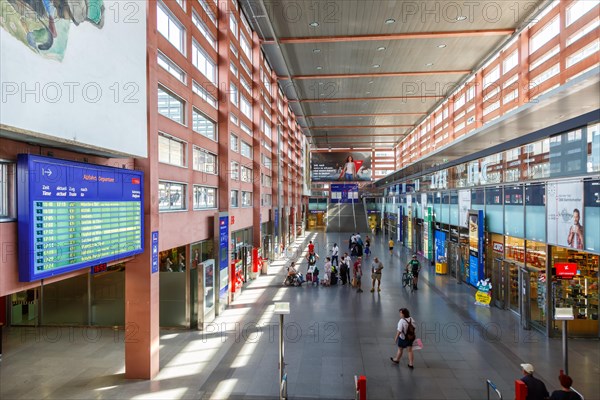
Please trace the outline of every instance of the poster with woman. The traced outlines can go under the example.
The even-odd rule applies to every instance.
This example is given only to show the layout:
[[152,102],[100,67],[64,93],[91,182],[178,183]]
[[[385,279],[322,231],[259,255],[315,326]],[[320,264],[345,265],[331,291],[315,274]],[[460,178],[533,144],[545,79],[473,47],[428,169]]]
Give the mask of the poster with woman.
[[372,165],[370,152],[354,152],[350,153],[346,152],[313,152],[311,155],[311,180],[314,182],[320,182],[343,181],[347,182],[360,181],[370,181],[372,178]]
[[555,182],[547,184],[547,210],[548,232],[548,242],[556,245],[578,249],[584,249],[583,182]]

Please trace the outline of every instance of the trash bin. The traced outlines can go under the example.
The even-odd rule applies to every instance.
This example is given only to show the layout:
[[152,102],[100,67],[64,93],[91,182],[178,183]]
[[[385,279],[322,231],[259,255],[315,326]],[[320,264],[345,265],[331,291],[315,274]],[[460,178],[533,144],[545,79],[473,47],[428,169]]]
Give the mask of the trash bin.
[[269,260],[265,258],[262,258],[261,261],[261,274],[266,275],[268,274]]

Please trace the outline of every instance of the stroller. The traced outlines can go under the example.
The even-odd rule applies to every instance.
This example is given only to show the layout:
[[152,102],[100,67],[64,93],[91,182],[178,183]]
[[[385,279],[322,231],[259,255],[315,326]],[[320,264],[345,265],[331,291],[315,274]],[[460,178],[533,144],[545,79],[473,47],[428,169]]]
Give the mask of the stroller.
[[330,286],[334,286],[338,284],[338,272],[336,267],[334,266],[332,266],[330,282]]
[[304,278],[301,273],[297,273],[293,275],[288,275],[283,282],[284,286],[297,286],[295,287],[301,286],[304,282]]

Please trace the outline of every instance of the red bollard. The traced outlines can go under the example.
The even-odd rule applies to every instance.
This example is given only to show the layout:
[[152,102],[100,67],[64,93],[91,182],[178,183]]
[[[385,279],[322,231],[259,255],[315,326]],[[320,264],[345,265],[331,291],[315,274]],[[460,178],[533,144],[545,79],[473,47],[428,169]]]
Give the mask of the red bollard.
[[259,263],[260,261],[258,253],[259,248],[254,247],[252,250],[252,272],[256,274],[259,272]]
[[236,260],[235,260],[231,263],[230,268],[230,272],[229,276],[230,280],[230,292],[235,294],[236,290],[237,279],[236,266]]
[[527,387],[525,383],[523,381],[519,380],[515,380],[515,400],[526,400],[527,396]]
[[366,378],[364,375],[360,375],[358,379],[357,386],[357,390],[359,393],[359,400],[366,400],[367,398],[367,389],[366,385],[367,383]]

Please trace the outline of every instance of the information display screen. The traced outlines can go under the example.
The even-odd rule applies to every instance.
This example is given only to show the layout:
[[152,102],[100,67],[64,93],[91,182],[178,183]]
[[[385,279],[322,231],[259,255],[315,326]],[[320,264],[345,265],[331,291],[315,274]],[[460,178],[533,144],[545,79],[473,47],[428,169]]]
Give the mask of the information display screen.
[[108,262],[143,252],[143,173],[139,171],[99,166],[32,155],[19,155],[17,167],[18,177],[19,280],[28,282]]

